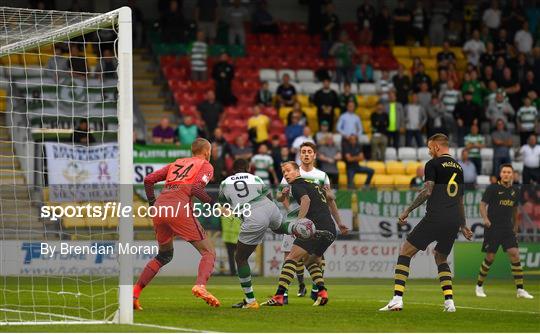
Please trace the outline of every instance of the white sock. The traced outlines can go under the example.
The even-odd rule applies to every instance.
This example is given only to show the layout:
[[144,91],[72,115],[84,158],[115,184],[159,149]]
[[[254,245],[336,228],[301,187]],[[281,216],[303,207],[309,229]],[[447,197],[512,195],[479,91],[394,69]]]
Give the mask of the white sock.
[[246,296],[246,303],[250,304],[251,303],[256,301],[256,299],[254,298],[247,298]]

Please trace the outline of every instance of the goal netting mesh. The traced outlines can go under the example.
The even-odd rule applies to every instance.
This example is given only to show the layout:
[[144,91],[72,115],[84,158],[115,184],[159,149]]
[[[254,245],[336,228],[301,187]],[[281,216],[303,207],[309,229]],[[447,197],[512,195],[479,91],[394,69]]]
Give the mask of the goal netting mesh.
[[119,202],[120,157],[119,138],[132,130],[119,128],[120,83],[131,78],[119,78],[119,11],[102,14],[36,10],[0,7],[0,324],[114,321],[119,307],[119,258],[109,254],[78,254],[77,249],[94,251],[116,245],[119,238],[119,218],[97,218],[84,208],[104,207],[107,202]]

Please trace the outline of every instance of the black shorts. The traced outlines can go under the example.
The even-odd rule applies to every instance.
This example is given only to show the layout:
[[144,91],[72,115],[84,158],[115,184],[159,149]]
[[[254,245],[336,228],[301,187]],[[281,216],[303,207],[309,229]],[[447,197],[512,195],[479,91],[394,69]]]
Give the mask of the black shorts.
[[497,253],[499,247],[500,245],[505,252],[511,248],[517,248],[518,246],[517,240],[515,234],[511,231],[492,231],[486,230],[484,236],[484,240],[482,246],[482,252],[487,253]]
[[331,232],[334,236],[334,240],[328,240],[324,238],[318,239],[306,239],[296,238],[293,243],[293,245],[296,245],[301,248],[307,251],[311,255],[316,255],[320,257],[323,256],[324,252],[328,249],[335,239],[336,231],[335,227],[331,228],[329,227],[327,228],[318,228],[318,230],[326,230]]
[[459,231],[459,227],[452,223],[438,222],[428,220],[424,217],[416,226],[407,237],[407,241],[420,250],[426,250],[428,245],[435,241],[437,242],[435,249],[438,253],[449,255],[451,251],[456,238]]

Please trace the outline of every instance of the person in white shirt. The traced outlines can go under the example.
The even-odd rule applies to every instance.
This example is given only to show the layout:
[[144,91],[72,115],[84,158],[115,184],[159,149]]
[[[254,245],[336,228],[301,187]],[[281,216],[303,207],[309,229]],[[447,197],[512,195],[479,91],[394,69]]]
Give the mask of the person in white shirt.
[[293,142],[291,146],[291,152],[295,154],[295,161],[298,165],[299,164],[301,163],[300,156],[300,147],[301,147],[303,143],[308,142],[315,143],[310,129],[309,126],[305,126],[303,131],[303,135],[300,136],[296,138]]
[[478,66],[480,55],[485,52],[485,47],[484,42],[480,40],[480,34],[477,28],[473,32],[472,39],[468,40],[463,47],[463,52],[467,55],[467,59],[469,63],[473,64],[474,66]]
[[498,2],[497,0],[493,0],[490,7],[484,11],[482,18],[483,23],[491,30],[495,30],[499,28],[501,21],[501,11],[498,6]]
[[523,24],[522,28],[523,29],[518,31],[515,35],[514,39],[514,43],[517,49],[520,53],[529,54],[531,53],[533,44],[533,39],[532,35],[529,30],[529,25],[527,21],[526,20]]
[[531,180],[533,180],[537,183],[540,183],[540,145],[538,145],[537,140],[536,134],[532,134],[529,138],[528,143],[520,148],[519,154],[523,157],[523,162],[524,166],[523,171],[523,184],[526,185],[530,184]]

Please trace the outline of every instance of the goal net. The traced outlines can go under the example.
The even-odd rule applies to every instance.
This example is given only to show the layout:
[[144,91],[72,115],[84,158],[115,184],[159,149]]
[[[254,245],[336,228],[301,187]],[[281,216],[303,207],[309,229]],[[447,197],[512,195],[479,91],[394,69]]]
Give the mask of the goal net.
[[105,14],[34,10],[0,6],[0,325],[15,324],[132,322],[131,291],[133,273],[131,256],[117,254],[118,244],[131,242],[133,235],[132,223],[128,217],[96,217],[96,208],[103,208],[109,203],[132,204],[132,108],[131,11],[127,6]]

